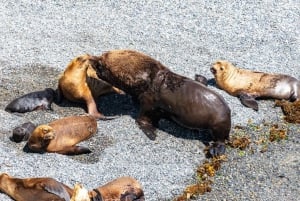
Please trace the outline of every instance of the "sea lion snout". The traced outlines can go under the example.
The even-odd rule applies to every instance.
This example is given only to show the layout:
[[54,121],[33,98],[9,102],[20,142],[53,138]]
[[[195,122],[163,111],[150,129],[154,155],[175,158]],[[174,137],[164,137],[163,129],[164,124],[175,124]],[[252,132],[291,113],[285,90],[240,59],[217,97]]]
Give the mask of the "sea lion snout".
[[210,70],[213,74],[216,74],[217,70],[213,67],[211,67]]

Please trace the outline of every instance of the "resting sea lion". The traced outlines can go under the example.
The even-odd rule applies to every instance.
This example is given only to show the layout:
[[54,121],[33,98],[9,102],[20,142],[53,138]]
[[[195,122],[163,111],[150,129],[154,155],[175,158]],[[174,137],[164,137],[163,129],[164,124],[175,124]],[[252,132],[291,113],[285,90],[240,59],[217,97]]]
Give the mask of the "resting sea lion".
[[12,138],[11,136],[12,141],[16,142],[27,141],[33,131],[36,127],[32,122],[27,122],[13,129],[13,133]]
[[104,185],[90,191],[89,191],[80,184],[75,184],[73,194],[71,198],[71,201],[111,201],[109,200],[115,201],[113,200],[120,201],[144,201],[144,193],[141,186],[137,180],[131,177],[124,176],[116,179]]
[[106,119],[109,117],[106,117],[98,111],[95,99],[100,96],[104,94],[111,93],[115,92],[116,93],[122,94],[123,92],[115,87],[104,81],[98,78],[95,71],[91,66],[95,64],[95,59],[91,55],[86,54],[75,58],[69,63],[62,75],[59,79],[58,86],[58,92],[59,96],[58,100],[60,101],[62,96],[71,101],[76,102],[85,102],[87,106],[88,113],[96,118],[101,119]]
[[258,109],[258,105],[255,99],[259,97],[266,98],[283,99],[291,101],[300,100],[300,81],[293,77],[287,75],[279,74],[270,74],[262,72],[257,72],[249,70],[236,67],[231,63],[224,60],[220,60],[215,62],[211,68],[211,71],[214,75],[217,85],[231,95],[239,97],[243,105],[252,108],[257,111]]
[[99,63],[95,67],[98,77],[108,82],[124,91],[140,102],[140,111],[136,121],[140,127],[149,138],[153,140],[156,138],[155,129],[158,125],[160,118],[166,118],[171,119],[183,126],[193,129],[210,129],[212,132],[212,137],[215,142],[209,151],[213,155],[223,154],[225,150],[224,141],[229,138],[229,134],[231,127],[231,111],[224,99],[214,91],[202,84],[189,78],[174,73],[164,66],[158,61],[144,54],[130,50],[114,50],[102,54],[99,58]]
[[17,201],[38,201],[36,200],[43,201],[65,201],[69,200],[72,195],[73,191],[72,189],[60,182],[52,178],[24,178],[24,179],[12,177],[4,173],[0,175],[0,191],[8,195],[13,199]]
[[46,88],[45,90],[41,91],[32,92],[15,99],[11,102],[5,107],[5,111],[9,112],[13,112],[24,113],[29,112],[40,109],[43,110],[52,110],[51,105],[54,99],[56,94],[54,90],[50,88]]
[[71,116],[56,120],[52,122],[47,125],[41,125],[35,128],[27,143],[30,150],[34,152],[53,152],[61,154],[70,155],[75,155],[88,153],[92,152],[88,148],[80,146],[76,146],[76,144],[89,138],[97,132],[97,123],[95,118],[89,115],[83,116]]

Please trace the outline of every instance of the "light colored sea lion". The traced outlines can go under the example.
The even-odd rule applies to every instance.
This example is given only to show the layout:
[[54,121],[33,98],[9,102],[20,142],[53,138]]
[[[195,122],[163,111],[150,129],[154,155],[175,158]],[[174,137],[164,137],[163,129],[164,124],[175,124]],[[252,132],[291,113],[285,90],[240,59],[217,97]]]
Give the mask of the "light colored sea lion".
[[14,112],[23,113],[30,112],[36,110],[52,110],[51,105],[56,95],[54,90],[50,88],[46,88],[45,90],[32,92],[15,99],[11,102],[5,107],[5,111],[10,112]]
[[144,195],[144,193],[140,184],[137,180],[131,177],[125,176],[116,179],[104,185],[94,189],[88,192],[82,185],[78,184],[75,185],[74,190],[73,197],[72,195],[71,201],[143,201],[145,200]]
[[39,153],[48,152],[53,152],[61,154],[70,155],[75,155],[88,153],[92,152],[88,148],[81,146],[76,146],[76,144],[89,138],[97,132],[97,124],[96,120],[93,116],[89,115],[83,116],[72,116],[59,119],[49,123],[48,125],[41,125],[35,128],[30,137],[27,144],[29,149],[34,152],[41,152]]
[[70,62],[63,73],[59,79],[58,84],[58,92],[59,96],[58,100],[60,101],[62,96],[71,101],[76,102],[85,102],[87,106],[88,113],[96,118],[101,119],[106,119],[109,117],[106,117],[98,111],[95,99],[101,95],[115,92],[116,93],[123,94],[123,92],[117,88],[106,82],[98,78],[95,71],[91,66],[94,65],[95,61],[94,57],[87,54],[75,58]]
[[27,122],[23,124],[14,128],[13,130],[13,134],[12,135],[11,140],[15,142],[27,141],[29,138],[31,134],[36,127],[32,122]]
[[200,130],[201,129],[210,129],[214,142],[210,150],[211,155],[217,155],[225,153],[225,140],[228,139],[231,127],[231,111],[224,99],[215,92],[204,85],[191,79],[172,72],[158,61],[142,53],[130,50],[114,50],[105,53],[100,56],[98,65],[94,65],[97,74],[99,78],[104,80],[124,91],[140,102],[140,111],[136,122],[146,135],[153,141],[156,137],[155,131],[159,121],[162,118],[170,119],[182,126],[192,129]]
[[43,201],[65,201],[69,200],[73,193],[73,190],[64,184],[52,178],[46,178],[48,177],[40,178],[24,178],[24,179],[12,177],[5,173],[0,174],[0,191],[6,194],[16,201],[38,201],[36,200]]
[[217,60],[211,68],[211,71],[214,75],[217,85],[231,95],[239,97],[243,105],[252,108],[257,111],[258,109],[258,104],[254,98],[266,98],[283,99],[291,101],[300,100],[300,81],[293,77],[288,75],[280,74],[273,74],[253,71],[236,67],[231,63],[225,60]]

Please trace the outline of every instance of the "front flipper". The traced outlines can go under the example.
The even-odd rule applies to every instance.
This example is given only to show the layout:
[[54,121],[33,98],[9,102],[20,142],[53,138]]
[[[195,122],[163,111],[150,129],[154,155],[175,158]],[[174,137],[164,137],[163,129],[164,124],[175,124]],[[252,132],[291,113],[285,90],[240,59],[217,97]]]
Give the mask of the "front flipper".
[[224,143],[220,142],[214,142],[209,149],[209,156],[214,157],[216,156],[225,154],[225,152],[226,148]]
[[199,74],[195,74],[195,81],[199,82],[205,85],[206,87],[208,85],[208,81],[207,78]]
[[41,185],[43,188],[45,190],[50,193],[54,194],[64,199],[65,201],[69,201],[70,199],[70,197],[68,193],[61,183],[54,180],[52,180],[45,183],[41,183]]
[[249,107],[255,110],[256,111],[258,111],[258,104],[254,97],[250,95],[245,93],[241,93],[240,95],[239,93],[239,97],[241,102],[244,106]]
[[70,147],[65,147],[63,150],[55,152],[57,153],[67,155],[75,155],[86,154],[91,153],[91,150],[89,148],[81,146],[72,146]]
[[141,117],[137,119],[136,122],[139,126],[139,127],[146,135],[150,140],[155,140],[157,136],[155,132],[156,128],[152,125],[151,121],[146,118],[143,118]]

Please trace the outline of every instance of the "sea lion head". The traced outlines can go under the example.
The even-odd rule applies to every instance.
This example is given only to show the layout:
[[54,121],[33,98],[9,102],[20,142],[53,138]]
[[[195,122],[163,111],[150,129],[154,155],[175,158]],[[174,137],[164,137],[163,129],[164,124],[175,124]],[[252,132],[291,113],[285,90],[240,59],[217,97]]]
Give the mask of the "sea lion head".
[[67,69],[71,70],[80,69],[87,69],[89,67],[94,67],[98,65],[99,60],[100,59],[96,57],[88,54],[84,54],[86,55],[81,55],[75,58],[68,64]]
[[54,139],[56,135],[52,127],[47,125],[39,125],[41,126],[36,127],[29,139],[28,142],[28,146],[32,151],[39,152],[44,151],[47,147],[49,145],[50,141]]
[[212,66],[210,69],[210,70],[213,74],[214,75],[217,82],[223,80],[227,79],[231,72],[233,71],[234,67],[231,63],[225,60],[217,60]]

